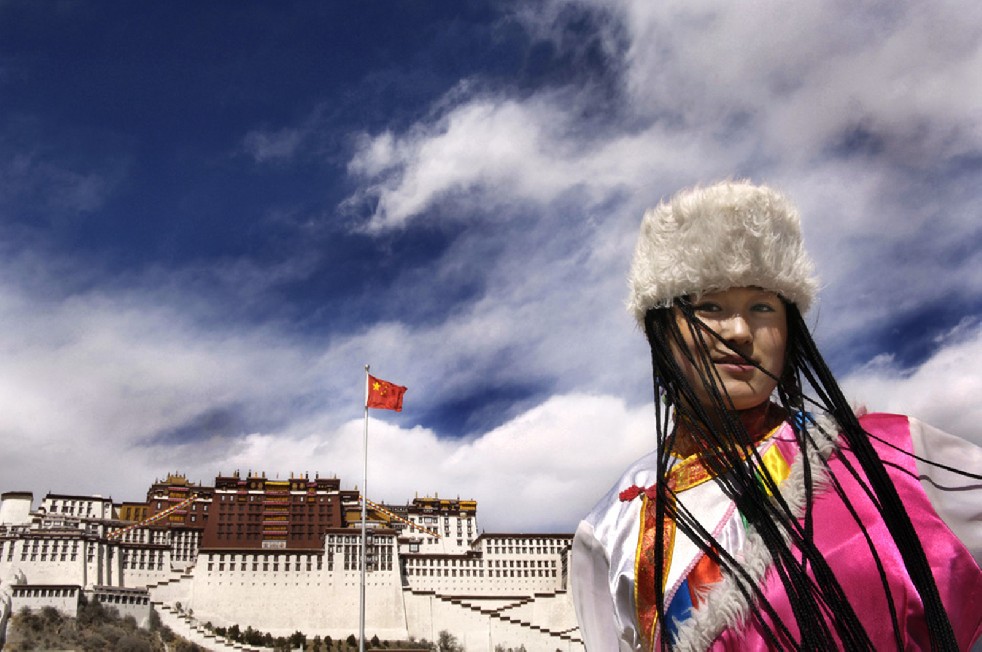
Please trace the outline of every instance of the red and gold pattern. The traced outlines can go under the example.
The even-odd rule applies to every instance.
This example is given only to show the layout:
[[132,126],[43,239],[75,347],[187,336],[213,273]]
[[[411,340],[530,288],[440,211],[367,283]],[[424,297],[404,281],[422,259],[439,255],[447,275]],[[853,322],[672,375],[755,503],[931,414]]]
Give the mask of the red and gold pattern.
[[[638,622],[644,650],[652,650],[656,639],[657,625],[657,611],[655,573],[655,548],[657,520],[655,510],[657,491],[655,486],[643,488],[633,485],[620,492],[619,497],[621,501],[629,501],[643,495],[638,545],[635,557],[635,601]],[[699,454],[693,454],[675,465],[669,473],[667,497],[671,500],[680,493],[704,483],[715,476],[705,466]],[[671,565],[676,533],[676,524],[673,518],[666,518],[663,524],[663,549],[662,592]],[[758,440],[758,445],[768,440],[782,427],[780,423]],[[786,477],[785,473],[775,480],[779,482]],[[745,459],[745,455],[741,454],[741,459]]]
[[[639,545],[635,560],[635,603],[637,608],[638,622],[644,645],[644,649],[648,650],[652,649],[657,624],[656,581],[655,572],[656,524],[656,498],[645,492],[641,510],[640,537]],[[674,519],[665,518],[662,525],[663,535],[663,548],[666,552],[663,556],[662,581],[663,586],[670,567],[676,529]],[[674,492],[666,492],[672,501]]]

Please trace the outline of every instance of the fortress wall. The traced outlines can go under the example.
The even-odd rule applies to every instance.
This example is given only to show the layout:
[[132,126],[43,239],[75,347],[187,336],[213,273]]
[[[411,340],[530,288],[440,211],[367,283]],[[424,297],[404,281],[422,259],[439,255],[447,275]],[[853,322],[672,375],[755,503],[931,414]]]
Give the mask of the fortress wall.
[[[532,596],[538,593],[550,593],[561,589],[561,581],[559,577],[545,576],[529,577],[522,575],[522,571],[501,571],[494,569],[471,571],[473,575],[463,575],[465,569],[458,569],[451,563],[448,567],[425,568],[413,567],[412,572],[407,578],[411,587],[418,591],[435,591],[442,594],[467,596],[476,595],[497,595],[508,596],[523,595]],[[516,572],[519,576],[510,575]]]
[[440,631],[445,630],[454,635],[467,652],[493,651],[498,646],[517,649],[523,644],[528,652],[553,652],[557,649],[583,651],[582,644],[562,639],[522,625],[508,622],[441,599],[435,595],[406,593],[406,609],[410,622],[409,634],[419,639],[436,640]]
[[[160,583],[172,575],[169,570],[151,570],[129,569],[123,568],[121,580],[115,585],[130,587],[144,587]],[[163,568],[168,568],[168,565]]]
[[501,615],[527,622],[534,622],[532,618],[533,614],[533,601],[519,604],[512,608],[501,611]]
[[21,571],[24,575],[28,584],[76,584],[83,587],[85,583],[85,576],[84,561],[29,561],[21,561],[19,553],[8,562],[5,556],[0,562],[0,577],[6,577],[12,572]]
[[553,595],[537,597],[535,601],[530,605],[531,609],[530,621],[553,631],[566,631],[578,627],[571,595],[565,591]]
[[[338,637],[356,633],[359,620],[360,571],[334,569],[306,570],[303,563],[299,571],[294,568],[262,571],[217,570],[207,571],[207,561],[201,560],[193,573],[188,607],[194,610],[195,619],[204,622],[209,621],[218,626],[237,624],[242,628],[249,626],[278,635],[289,635],[300,629],[310,637],[316,635]],[[397,571],[377,571],[368,573],[366,584],[366,635],[377,635],[381,638],[403,638],[407,636],[400,580]]]
[[121,617],[132,616],[139,627],[148,628],[152,609],[148,595],[129,591],[98,590],[87,592],[89,600],[96,600],[106,607],[116,609]]

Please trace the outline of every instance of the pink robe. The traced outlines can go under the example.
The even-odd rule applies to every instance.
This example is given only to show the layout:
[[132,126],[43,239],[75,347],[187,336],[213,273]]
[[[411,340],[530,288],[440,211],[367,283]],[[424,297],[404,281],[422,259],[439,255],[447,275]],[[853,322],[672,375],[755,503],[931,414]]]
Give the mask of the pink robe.
[[[910,514],[925,551],[961,649],[967,649],[982,636],[982,573],[977,562],[982,544],[982,487],[978,482],[924,466],[920,473],[912,451],[976,472],[982,467],[982,451],[970,444],[902,416],[873,413],[861,420]],[[633,486],[645,487],[655,479],[651,455],[638,461],[580,525],[574,540],[571,581],[582,637],[588,652],[641,651],[652,643],[638,626],[639,588],[635,582],[643,536],[642,500],[623,500],[622,489]],[[876,649],[895,649],[896,643],[883,588],[867,544],[858,526],[834,491],[817,489],[813,503],[815,541],[841,584]],[[859,468],[852,454],[830,443],[829,471],[838,479],[866,527],[885,566],[905,649],[914,650],[930,648],[920,601],[880,515],[843,465],[843,456]],[[768,641],[748,613],[756,608],[735,594],[725,576],[720,583],[708,585],[704,600],[679,625],[680,649],[768,650]],[[690,498],[714,514],[705,524],[730,552],[745,560],[745,569],[755,564],[766,596],[794,637],[799,634],[781,583],[770,566],[768,552],[755,542],[753,532],[744,534],[732,504],[720,493],[713,499],[711,482]],[[760,449],[773,446],[792,467],[780,491],[786,496],[802,490],[801,463],[793,464],[799,452],[788,425]],[[666,587],[666,603],[670,602],[690,570],[699,565],[700,556],[683,554],[677,539],[674,561],[683,572]],[[921,473],[935,479],[941,490],[921,481]],[[884,439],[902,451],[875,440]],[[813,462],[813,469],[821,469],[821,462]]]
[[[912,450],[907,417],[872,413],[860,419],[864,429],[905,451],[900,452],[874,439],[872,443],[885,465],[911,518],[933,572],[942,601],[947,609],[960,649],[967,650],[982,634],[982,573],[969,552],[937,514],[921,486]],[[814,501],[815,544],[821,550],[877,650],[896,649],[895,638],[881,581],[867,543],[854,519],[836,494],[827,490]],[[907,572],[885,524],[869,499],[843,465],[842,458],[846,457],[857,470],[860,464],[851,453],[840,448],[829,460],[830,470],[841,483],[850,502],[864,523],[885,568],[906,650],[930,650],[931,646],[924,618],[923,604]],[[768,650],[767,640],[751,620],[745,629],[726,629],[712,645],[712,650]],[[779,579],[772,570],[766,577],[764,593],[792,634],[797,635],[794,617]],[[778,441],[777,446],[787,446],[786,442]]]

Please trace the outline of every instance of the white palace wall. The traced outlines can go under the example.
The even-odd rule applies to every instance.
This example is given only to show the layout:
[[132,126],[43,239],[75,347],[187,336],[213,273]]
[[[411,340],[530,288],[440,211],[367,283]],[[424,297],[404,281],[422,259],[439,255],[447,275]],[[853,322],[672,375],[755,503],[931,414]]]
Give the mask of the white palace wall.
[[[308,635],[343,637],[356,632],[359,619],[361,574],[356,559],[359,542],[357,531],[349,535],[331,535],[324,552],[267,551],[263,552],[202,552],[192,573],[191,600],[188,605],[193,608],[197,619],[219,626],[262,624],[262,629],[274,635],[289,635],[299,629]],[[380,568],[366,573],[366,632],[384,639],[406,638],[407,633],[400,574],[395,559],[395,536],[374,535],[374,546],[377,558],[390,560],[379,564]]]
[[18,525],[30,522],[30,514],[33,498],[33,494],[26,492],[9,492],[0,496],[0,525]]
[[110,587],[95,587],[89,594],[90,598],[98,601],[104,605],[115,608],[122,617],[132,616],[136,622],[138,626],[145,628],[149,627],[151,609],[149,597],[146,591],[134,588]]
[[77,586],[51,585],[16,585],[12,587],[11,598],[11,612],[15,613],[25,607],[37,612],[44,607],[52,607],[61,613],[73,617],[77,615],[81,592],[81,587]]
[[152,549],[114,544],[75,532],[57,534],[33,530],[18,538],[0,538],[0,575],[13,570],[22,570],[30,584],[76,584],[84,587],[101,586],[145,586],[161,582],[170,575],[169,549]]

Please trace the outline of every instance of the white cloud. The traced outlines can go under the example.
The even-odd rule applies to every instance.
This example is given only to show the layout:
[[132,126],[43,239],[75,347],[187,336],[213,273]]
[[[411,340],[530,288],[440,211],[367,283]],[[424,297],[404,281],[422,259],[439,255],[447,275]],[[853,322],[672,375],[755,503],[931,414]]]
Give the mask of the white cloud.
[[245,151],[253,157],[257,162],[261,163],[273,160],[291,158],[302,144],[306,135],[301,129],[285,128],[275,131],[261,131],[255,130],[250,132],[244,137],[243,144]]
[[259,164],[288,162],[306,149],[318,147],[318,136],[322,128],[325,117],[326,106],[322,105],[313,108],[300,124],[293,126],[283,126],[274,129],[267,126],[251,130],[242,138],[241,148]]
[[[485,215],[530,215],[555,227],[587,216],[619,232],[637,219],[644,207],[685,184],[746,175],[785,187],[801,205],[812,250],[827,288],[823,305],[858,328],[899,307],[919,304],[927,294],[974,296],[982,290],[977,261],[952,253],[977,236],[978,201],[926,181],[925,173],[982,149],[979,129],[982,98],[977,84],[966,83],[982,70],[982,43],[976,21],[966,20],[962,4],[886,5],[864,10],[831,3],[803,5],[764,3],[726,7],[716,4],[625,2],[601,7],[624,27],[607,31],[625,42],[606,49],[625,58],[610,69],[623,72],[623,125],[610,124],[601,129],[579,119],[597,89],[547,89],[523,98],[454,89],[436,115],[399,134],[389,131],[364,139],[349,168],[364,185],[351,203],[376,198],[368,229],[402,228],[416,219],[478,220]],[[866,130],[873,153],[836,153],[857,130]],[[898,256],[912,247],[919,265],[902,265]],[[869,265],[894,267],[893,275],[869,275]],[[924,191],[912,196],[912,177],[919,168]],[[581,204],[569,215],[562,199],[573,195]],[[542,16],[521,15],[543,34]],[[875,298],[855,305],[855,295]],[[445,202],[451,210],[435,211]]]
[[[0,162],[0,208],[21,201],[33,204],[35,209],[43,207],[52,211],[61,219],[80,213],[86,213],[100,209],[108,196],[123,175],[123,164],[117,164],[117,169],[103,170],[76,169],[61,163],[52,162],[36,152],[21,152]],[[14,145],[11,150],[18,151]]]
[[[395,141],[389,131],[365,141],[364,149],[356,155],[350,166],[352,172],[371,178],[398,165],[400,174],[377,185],[369,192],[378,196],[378,206],[369,229],[399,226],[451,191],[460,192],[475,191],[495,204],[493,192],[481,192],[482,188],[504,186],[510,187],[509,200],[525,198],[537,200],[553,195],[557,186],[564,186],[566,164],[562,163],[561,153],[549,151],[554,143],[544,132],[566,120],[556,107],[545,104],[478,98],[456,108],[434,125],[421,126]],[[525,174],[528,170],[536,170],[533,176]]]
[[[350,169],[364,183],[356,199],[377,198],[369,229],[402,228],[416,219],[480,220],[484,215],[526,215],[555,229],[587,217],[618,233],[627,232],[646,206],[683,185],[730,176],[748,176],[784,187],[800,204],[811,249],[825,284],[822,326],[832,343],[939,296],[978,297],[982,287],[977,256],[958,252],[978,237],[977,217],[982,205],[973,194],[929,180],[934,171],[981,150],[982,91],[970,81],[982,70],[982,22],[965,19],[982,10],[959,3],[892,3],[863,8],[829,2],[805,5],[769,2],[724,6],[714,3],[584,3],[606,18],[607,51],[611,72],[622,72],[622,121],[599,128],[579,118],[595,99],[593,88],[546,89],[524,97],[454,89],[435,114],[402,133],[387,132],[364,138]],[[571,5],[552,3],[542,13],[518,12],[533,32],[564,44],[556,22]],[[566,256],[586,255],[601,243],[582,242]],[[623,274],[624,261],[610,261],[609,274]],[[515,283],[533,273],[517,262]],[[570,213],[564,197],[576,197],[578,208]],[[870,274],[868,270],[890,268],[891,274]],[[848,145],[850,137],[869,140]]]
[[574,190],[589,204],[606,201],[615,192],[655,186],[655,194],[674,183],[691,182],[697,170],[715,175],[727,175],[738,159],[732,155],[710,160],[704,153],[713,144],[701,135],[680,132],[658,123],[626,132],[594,133],[590,126],[578,123],[576,117],[591,100],[589,95],[569,89],[543,92],[521,100],[488,94],[469,96],[457,89],[448,95],[457,102],[447,102],[444,112],[431,121],[421,122],[399,135],[387,130],[374,136],[362,135],[348,171],[364,184],[345,204],[360,207],[369,197],[376,208],[366,228],[373,231],[402,227],[448,197],[462,204],[464,210],[451,212],[451,219],[469,219],[468,213],[492,214],[504,207],[533,205],[538,210]]
[[[250,410],[261,404],[271,411],[288,396],[303,396],[305,382],[312,383],[306,352],[285,345],[261,329],[243,333],[212,331],[196,323],[187,306],[171,305],[163,295],[92,292],[59,299],[42,299],[9,282],[16,274],[8,273],[0,294],[5,326],[0,331],[0,345],[6,360],[0,372],[0,428],[6,451],[0,459],[0,477],[13,486],[38,489],[40,459],[50,464],[43,475],[49,485],[57,480],[61,491],[111,491],[101,484],[112,478],[132,493],[136,476],[145,484],[157,461],[145,455],[145,444],[154,436],[178,429],[215,410]],[[6,452],[11,449],[20,453],[12,458]]]
[[858,404],[865,404],[871,411],[892,412],[912,415],[930,424],[982,446],[982,434],[978,427],[982,414],[982,403],[977,399],[982,393],[982,378],[973,362],[982,356],[982,328],[977,321],[966,321],[957,328],[944,347],[915,369],[899,369],[889,355],[876,358],[844,379],[842,385],[848,396]]
[[980,145],[979,113],[982,95],[973,80],[981,68],[980,8],[963,2],[931,3],[884,3],[864,7],[831,2],[800,4],[761,2],[726,6],[711,2],[654,2],[632,1],[619,4],[628,41],[626,87],[635,106],[651,115],[672,115],[689,128],[719,128],[735,117],[749,122],[731,128],[757,130],[769,149],[806,163],[859,125],[899,143],[925,139],[933,153],[942,150],[949,156],[976,149]]

